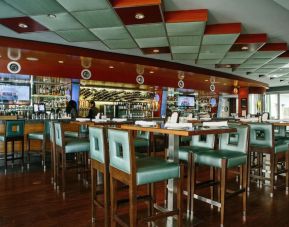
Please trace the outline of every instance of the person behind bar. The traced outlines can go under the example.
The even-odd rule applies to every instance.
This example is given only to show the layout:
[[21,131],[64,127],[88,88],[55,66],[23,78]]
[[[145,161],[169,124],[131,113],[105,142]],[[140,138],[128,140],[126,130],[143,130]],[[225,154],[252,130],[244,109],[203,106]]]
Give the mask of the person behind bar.
[[95,102],[94,101],[90,101],[90,107],[89,112],[87,118],[90,118],[90,120],[94,119],[96,116],[98,112],[97,107],[96,109]]
[[66,108],[66,113],[71,115],[71,120],[76,120],[77,114],[77,105],[75,101],[74,100],[70,100],[68,103],[67,107]]

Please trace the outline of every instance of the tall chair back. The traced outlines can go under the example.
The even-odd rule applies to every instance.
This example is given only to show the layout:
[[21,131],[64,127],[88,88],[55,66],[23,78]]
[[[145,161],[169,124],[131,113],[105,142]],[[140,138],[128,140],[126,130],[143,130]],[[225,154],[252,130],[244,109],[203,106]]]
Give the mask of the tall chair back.
[[58,146],[62,147],[64,145],[63,142],[63,137],[64,139],[63,133],[62,126],[60,122],[56,122],[58,123],[54,123],[55,131],[55,144]]
[[257,124],[252,123],[250,125],[249,123],[250,129],[250,145],[254,145],[268,147],[273,147],[274,145],[273,143],[274,139],[273,128],[272,124],[268,123],[255,123]]
[[129,174],[131,173],[132,165],[132,164],[131,160],[135,160],[134,152],[130,152],[134,149],[134,147],[131,141],[131,133],[128,131],[117,129],[108,129],[109,152],[109,154],[110,166],[114,167],[120,170]]
[[5,137],[8,138],[12,138],[23,137],[24,135],[24,124],[25,124],[24,120],[8,120],[6,121],[5,132]]
[[220,135],[219,148],[221,150],[227,150],[239,152],[243,153],[247,153],[248,149],[248,135],[249,131],[248,126],[232,126],[237,129],[237,132],[233,133],[228,133],[222,134]]
[[141,131],[137,131],[137,133],[136,137],[139,138],[145,139],[149,139],[149,132]]
[[90,153],[91,159],[96,160],[99,162],[104,164],[106,160],[105,159],[105,144],[106,142],[104,138],[104,128],[98,127],[89,127],[89,133],[90,149]]
[[214,149],[215,141],[215,136],[214,134],[210,134],[205,136],[195,135],[197,136],[192,136],[191,146],[201,147],[203,148]]

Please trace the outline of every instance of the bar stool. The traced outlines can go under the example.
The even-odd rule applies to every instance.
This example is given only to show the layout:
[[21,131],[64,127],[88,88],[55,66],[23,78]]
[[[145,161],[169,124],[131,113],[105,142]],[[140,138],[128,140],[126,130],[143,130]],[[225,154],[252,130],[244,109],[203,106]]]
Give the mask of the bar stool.
[[[145,157],[146,155],[150,153],[150,136],[149,132],[139,131],[137,131],[137,134],[134,140],[134,144],[135,148],[137,151],[137,155],[141,157]],[[142,148],[143,149],[144,149],[148,152],[146,153],[141,152]]]
[[[183,166],[176,163],[166,161],[166,160],[158,158],[150,157],[140,159],[136,159],[135,154],[135,150],[132,137],[132,132],[118,129],[108,129],[109,150],[110,168],[109,166],[110,176],[111,210],[111,226],[115,227],[117,223],[121,224],[123,227],[128,225],[117,215],[117,209],[116,182],[119,181],[129,186],[129,211],[130,227],[136,227],[138,222],[150,222],[160,218],[176,215],[178,216],[178,226],[182,226],[182,190]],[[173,211],[163,212],[153,215],[153,203],[155,202],[154,182],[165,181],[173,178],[178,179],[177,208]],[[149,211],[150,217],[137,221],[137,187],[145,184],[150,184],[152,200],[150,200]]]
[[89,132],[88,130],[88,126],[86,125],[80,125],[79,128],[78,132],[74,131],[64,131],[64,136],[67,138],[80,138],[80,137],[82,138],[87,137]]
[[46,172],[46,149],[47,139],[49,138],[50,130],[49,126],[49,122],[50,121],[46,120],[44,122],[44,130],[41,132],[32,132],[27,134],[27,155],[28,159],[27,168],[28,170],[30,167],[30,160],[31,144],[31,140],[34,140],[41,141],[41,153],[42,161],[43,171]]
[[[221,226],[225,225],[224,224],[225,201],[227,192],[232,193],[228,197],[242,193],[243,213],[243,219],[245,222],[246,216],[247,192],[247,176],[248,144],[248,136],[249,130],[247,126],[233,126],[237,129],[237,133],[229,133],[221,134],[219,138],[219,149],[215,151],[212,150],[210,151],[197,152],[192,155],[193,162],[192,163],[192,182],[191,189],[193,197],[202,201],[210,204],[216,206],[221,209]],[[205,165],[219,169],[221,173],[217,182],[214,182],[214,184],[220,184],[220,193],[218,197],[220,196],[220,201],[215,201],[211,199],[205,198],[199,195],[195,194],[196,188],[196,171],[195,164]],[[227,177],[227,173],[228,169],[234,168],[240,166],[240,170],[242,178],[242,186],[238,191],[227,190],[227,184],[226,186]],[[194,212],[194,199],[191,205],[192,212]],[[233,134],[233,142],[229,141]],[[236,143],[236,136],[239,139]],[[211,182],[208,186],[212,186]]]
[[[104,208],[105,212],[105,227],[110,227],[109,218],[110,199],[109,172],[109,161],[108,152],[107,139],[103,127],[89,127],[90,152],[91,162],[91,192],[92,218],[92,222],[95,222],[96,216],[96,205]],[[97,170],[103,174],[103,184],[104,200],[104,204],[101,204],[97,199],[97,192],[96,187],[97,183]]]
[[[65,141],[64,138],[64,134],[62,128],[62,123],[56,122],[58,123],[54,123],[55,131],[55,144],[56,144],[55,148],[56,148],[55,152],[56,158],[57,172],[56,176],[57,180],[57,186],[61,185],[58,183],[59,173],[60,166],[62,171],[61,183],[63,192],[62,191],[63,199],[65,199],[66,185],[66,165],[67,167],[66,159],[66,155],[74,153],[75,154],[81,154],[85,155],[85,154],[89,153],[90,148],[90,144],[88,140],[84,139],[73,140],[69,140]],[[60,164],[60,158],[61,160],[61,166]]]
[[[25,124],[24,120],[6,120],[5,123],[5,133],[4,135],[0,135],[0,141],[5,143],[4,144],[4,152],[5,172],[5,176],[7,172],[7,165],[8,161],[12,161],[12,167],[14,164],[14,160],[19,159],[23,160],[22,161],[22,170],[23,172],[24,164],[24,128]],[[20,141],[21,143],[21,156],[19,157],[15,157],[15,152],[14,147],[15,149],[14,142],[16,141]],[[8,154],[8,143],[11,142],[12,146],[12,150],[11,154]]]
[[55,122],[51,121],[49,123],[49,136],[51,148],[51,182],[54,186],[54,190],[55,189],[57,188],[56,181],[56,173],[57,165],[56,167],[57,161],[56,163],[55,142],[55,134],[54,123]]
[[[255,124],[249,124],[250,128],[250,145],[249,149],[250,153],[256,152],[260,156],[259,159],[263,159],[263,154],[268,154],[270,157],[270,177],[262,176],[262,163],[259,162],[257,166],[258,174],[259,175],[251,174],[251,166],[249,164],[249,183],[251,178],[256,178],[260,180],[270,180],[270,197],[273,197],[273,193],[275,184],[275,176],[285,173],[286,175],[285,182],[286,180],[286,195],[288,194],[288,190],[289,182],[288,183],[289,175],[289,170],[288,166],[289,162],[289,156],[288,139],[279,139],[275,142],[274,134],[273,125],[269,123]],[[278,171],[277,164],[279,154],[285,154],[285,169]],[[249,155],[249,163],[251,164],[251,160],[251,155]]]

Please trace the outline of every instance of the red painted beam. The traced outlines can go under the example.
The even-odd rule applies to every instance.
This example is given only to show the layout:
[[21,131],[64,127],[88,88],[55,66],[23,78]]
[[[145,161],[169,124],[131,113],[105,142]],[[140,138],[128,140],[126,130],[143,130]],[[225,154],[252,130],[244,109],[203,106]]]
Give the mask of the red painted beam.
[[287,50],[287,51],[279,56],[278,55],[278,59],[280,57],[285,58],[289,58],[289,50]]
[[235,43],[236,44],[242,44],[259,43],[266,43],[267,41],[267,34],[263,33],[259,34],[241,34],[237,39]]
[[225,24],[221,24],[207,25],[205,31],[205,35],[209,35],[226,34],[237,34],[241,33],[241,28],[242,24],[240,23],[229,23]]
[[286,51],[288,50],[287,43],[269,43],[265,44],[261,49],[260,47],[259,51]]
[[155,5],[159,5],[161,4],[161,0],[113,0],[112,2],[112,6],[115,8],[124,8],[129,7],[144,6]]
[[188,22],[207,21],[208,19],[208,10],[206,9],[202,9],[198,10],[191,10],[177,11],[173,11],[165,12],[165,22],[168,23]]

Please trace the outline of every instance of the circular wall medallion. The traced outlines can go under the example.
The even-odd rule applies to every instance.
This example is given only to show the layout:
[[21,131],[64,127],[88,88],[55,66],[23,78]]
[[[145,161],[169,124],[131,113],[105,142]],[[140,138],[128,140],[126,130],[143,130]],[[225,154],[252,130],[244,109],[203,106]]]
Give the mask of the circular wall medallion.
[[178,87],[180,88],[184,88],[184,81],[183,80],[179,80],[178,83]]
[[21,68],[21,66],[18,62],[12,61],[7,64],[7,68],[10,73],[15,73],[15,74],[20,72]]
[[215,86],[216,85],[212,84],[210,86],[210,91],[213,92],[215,91]]
[[81,76],[82,78],[87,80],[91,78],[92,74],[90,70],[88,69],[83,69],[81,72]]
[[143,84],[144,82],[144,77],[142,75],[138,75],[136,78],[136,82],[139,84]]

